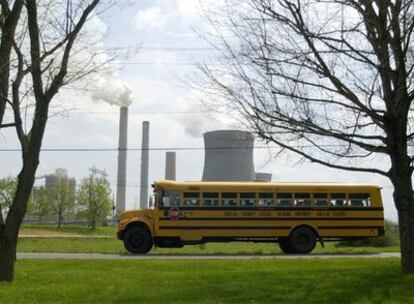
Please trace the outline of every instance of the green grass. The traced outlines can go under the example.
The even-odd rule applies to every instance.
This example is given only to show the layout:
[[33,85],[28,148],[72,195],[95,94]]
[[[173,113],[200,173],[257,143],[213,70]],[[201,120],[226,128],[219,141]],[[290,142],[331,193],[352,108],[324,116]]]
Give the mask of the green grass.
[[[56,226],[46,225],[26,225],[21,228],[21,233],[34,235],[61,234],[71,234],[93,236],[99,236],[96,238],[78,238],[74,237],[66,238],[19,238],[18,247],[18,252],[57,252],[80,253],[126,253],[124,248],[122,242],[116,239],[116,227],[103,227],[99,226],[96,231],[91,231],[87,226],[63,226],[58,230]],[[177,249],[153,248],[150,254],[279,254],[281,253],[277,245],[270,243],[265,244],[255,243],[208,243],[204,245],[195,245]],[[323,249],[319,244],[313,253],[332,254],[367,253],[390,252],[399,252],[399,246],[384,247],[362,246],[337,246],[332,243],[326,243]],[[107,236],[110,238],[97,238],[101,236]]]
[[45,238],[19,238],[17,248],[18,252],[56,252],[79,253],[119,253],[123,252],[123,247],[121,242],[115,238]]
[[20,234],[29,234],[33,235],[40,234],[46,234],[49,232],[52,234],[62,233],[65,234],[94,235],[107,236],[115,236],[118,228],[107,226],[109,227],[98,226],[95,231],[91,230],[88,226],[72,225],[64,225],[58,229],[56,225],[23,225],[20,230]]
[[[18,252],[58,252],[81,253],[126,253],[122,242],[114,238],[54,238],[20,238],[18,242]],[[279,254],[281,253],[277,244],[268,243],[264,244],[256,243],[208,243],[204,245],[189,245],[182,248],[153,248],[150,254]],[[332,243],[326,243],[323,249],[318,243],[314,253],[331,254],[367,253],[390,252],[398,252],[400,247],[337,247]]]
[[199,260],[173,261],[160,260],[154,261],[133,260],[111,261],[104,260],[84,261],[60,261],[56,260],[42,261],[25,260],[17,262],[16,281],[12,284],[0,284],[0,304],[35,303],[205,303],[414,303],[414,295],[412,288],[414,281],[414,275],[402,275],[400,271],[400,259],[329,259],[327,260],[228,260],[203,261]]

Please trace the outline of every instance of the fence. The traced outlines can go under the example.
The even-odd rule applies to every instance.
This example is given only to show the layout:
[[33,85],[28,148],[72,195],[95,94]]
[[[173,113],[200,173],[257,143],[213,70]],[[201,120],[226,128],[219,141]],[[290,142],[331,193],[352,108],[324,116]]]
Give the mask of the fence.
[[[58,225],[58,216],[44,216],[40,217],[36,215],[26,215],[23,221],[23,224],[40,225]],[[61,223],[63,225],[88,225],[88,220],[86,217],[82,217],[72,214],[64,214]],[[98,222],[98,225],[111,226],[117,225],[115,219],[108,219],[102,222]]]

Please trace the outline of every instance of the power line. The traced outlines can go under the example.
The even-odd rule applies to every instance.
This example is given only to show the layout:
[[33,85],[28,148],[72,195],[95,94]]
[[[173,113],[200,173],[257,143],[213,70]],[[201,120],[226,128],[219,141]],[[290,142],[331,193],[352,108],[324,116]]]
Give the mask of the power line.
[[[206,110],[201,110],[199,111],[146,111],[130,112],[127,114],[131,115],[152,114],[191,114],[210,113],[214,111]],[[73,112],[63,113],[62,116],[72,116],[81,115],[79,116],[88,115],[119,115],[119,111],[115,111],[109,112]]]
[[135,62],[109,62],[106,64],[113,64],[121,66],[124,65],[144,65],[165,66],[197,66],[197,67],[201,65],[214,66],[226,66],[229,64],[219,63],[208,63],[204,62],[200,64],[201,63],[191,62],[155,62],[137,61]]
[[[109,148],[49,148],[41,149],[42,152],[108,152],[129,151],[141,151],[145,150],[152,151],[186,151],[209,150],[233,150],[256,149],[280,149],[283,147],[276,146],[272,147],[266,146],[258,146],[254,147],[249,146],[245,147],[158,147],[145,149],[139,148],[129,148],[125,149]],[[13,148],[9,149],[0,149],[0,152],[19,152],[23,151],[19,148]],[[318,147],[329,147],[333,148],[338,147],[348,147],[348,145],[344,145],[336,144],[338,145],[331,144],[333,145],[321,145]],[[310,145],[305,145],[301,146],[290,146],[296,148],[313,148],[316,146]]]
[[163,50],[170,51],[182,52],[187,51],[210,51],[215,49],[211,47],[183,47],[163,46],[143,46],[141,47],[137,47],[138,50],[148,50],[153,51],[160,50],[165,51]]
[[161,46],[147,45],[149,46],[141,45],[123,45],[119,46],[105,46],[105,50],[113,51],[114,50],[136,50],[138,54],[141,51],[159,51],[157,50],[164,51],[174,51],[178,52],[197,51],[210,51],[215,50],[215,48],[207,46],[171,46],[165,45]]

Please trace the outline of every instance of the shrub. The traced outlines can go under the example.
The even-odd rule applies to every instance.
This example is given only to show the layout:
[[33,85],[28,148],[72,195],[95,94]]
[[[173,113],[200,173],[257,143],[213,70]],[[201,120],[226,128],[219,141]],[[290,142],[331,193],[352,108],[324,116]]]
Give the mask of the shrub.
[[354,247],[365,246],[382,247],[397,246],[400,244],[399,239],[398,224],[390,220],[385,220],[385,226],[384,224],[385,231],[385,235],[380,237],[370,238],[344,240],[339,242],[336,246],[350,246]]

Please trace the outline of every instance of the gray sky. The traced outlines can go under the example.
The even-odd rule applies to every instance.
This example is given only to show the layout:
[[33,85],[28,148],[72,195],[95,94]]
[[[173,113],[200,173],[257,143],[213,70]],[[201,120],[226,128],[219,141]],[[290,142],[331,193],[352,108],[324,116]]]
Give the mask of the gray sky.
[[[119,65],[115,66],[118,86],[125,87],[132,100],[130,107],[128,144],[130,148],[139,148],[141,140],[141,124],[144,119],[150,121],[150,147],[157,148],[182,147],[203,147],[202,133],[214,129],[234,127],[234,122],[225,115],[207,111],[198,101],[197,92],[194,92],[182,81],[197,72],[195,62],[212,63],[210,46],[194,32],[194,28],[207,32],[211,30],[200,13],[198,0],[145,0],[141,1],[121,0],[121,5],[106,12],[102,18],[92,23],[98,32],[103,34],[104,45],[109,48],[142,45],[137,54],[120,61]],[[118,148],[118,125],[119,107],[91,98],[98,92],[91,90],[84,91],[67,88],[61,92],[55,104],[63,104],[64,113],[50,119],[42,148]],[[273,173],[273,181],[310,181],[373,183],[382,186],[386,217],[396,219],[396,212],[392,200],[390,183],[384,178],[376,175],[354,173],[329,169],[318,165],[306,163],[297,164],[297,158],[291,154],[273,160],[268,149],[255,149],[256,171]],[[88,170],[92,165],[107,171],[114,195],[116,191],[116,181],[117,151],[109,152],[43,152],[37,176],[49,174],[59,167],[69,169],[69,175],[77,178],[78,182],[88,174]],[[177,180],[201,180],[204,154],[202,150],[177,151]],[[139,175],[140,155],[139,151],[128,151],[127,208],[133,208],[139,193]],[[0,152],[0,177],[17,175],[20,167],[20,156],[18,152]],[[150,182],[164,178],[165,151],[150,151]],[[13,130],[8,129],[0,131],[0,148],[19,148]],[[54,110],[61,113],[61,107]],[[256,142],[257,147],[264,143]]]

